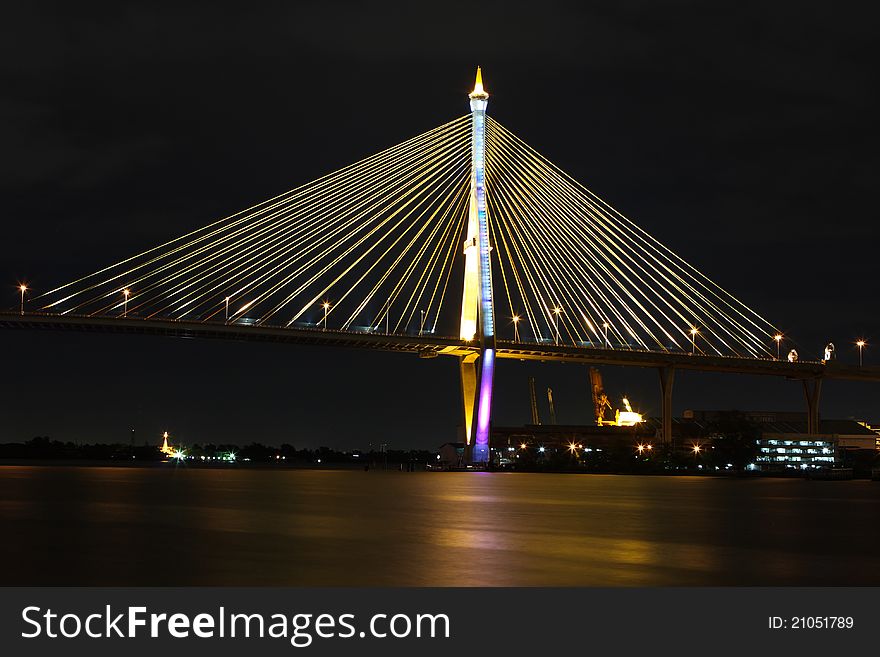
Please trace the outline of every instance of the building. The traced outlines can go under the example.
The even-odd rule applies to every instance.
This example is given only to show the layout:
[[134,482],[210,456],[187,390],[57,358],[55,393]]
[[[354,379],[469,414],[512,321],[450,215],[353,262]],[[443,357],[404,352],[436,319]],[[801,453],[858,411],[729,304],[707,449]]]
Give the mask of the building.
[[[808,434],[806,413],[769,411],[725,411],[689,410],[673,421],[672,448],[674,453],[687,454],[697,445],[710,449],[723,437],[735,435],[748,444],[755,444],[756,451],[752,468],[767,471],[837,467],[855,467],[859,469],[870,469],[879,452],[880,436],[872,426],[853,420],[820,420],[818,434]],[[632,427],[557,425],[527,425],[519,427],[495,427],[492,431],[492,460],[495,465],[506,466],[514,464],[523,450],[537,450],[542,457],[574,448],[581,452],[604,452],[609,456],[631,450],[658,450],[664,446],[660,440],[660,419],[647,417],[645,422]]]
[[791,434],[772,434],[763,436],[757,440],[759,453],[756,459],[756,465],[759,469],[766,470],[789,468],[832,467],[837,460],[836,446],[832,438],[825,437]]
[[642,424],[628,427],[585,425],[527,425],[520,427],[492,427],[492,446],[502,450],[519,447],[521,444],[568,447],[572,443],[582,444],[586,447],[600,448],[611,448],[623,444],[652,443],[656,441],[657,432],[652,423],[648,422]]
[[438,455],[438,464],[441,469],[453,469],[463,467],[466,462],[465,442],[447,442],[440,447]]
[[[876,455],[880,436],[865,423],[852,420],[820,419],[818,434],[808,434],[806,413],[781,411],[744,411],[734,414],[740,419],[754,425],[758,434],[756,441],[758,449],[755,466],[762,470],[806,469],[821,467],[850,466],[855,462],[873,460]],[[720,421],[732,416],[732,412],[714,411],[692,411],[685,411],[683,421],[704,424],[707,428]]]
[[656,428],[648,422],[630,427],[585,425],[527,425],[520,427],[493,427],[492,436],[491,462],[497,467],[506,468],[528,463],[533,466],[554,462],[558,465],[576,455],[580,459],[586,459],[595,465],[603,462],[610,458],[626,458],[637,451],[646,455],[652,454],[659,443]]
[[810,435],[806,433],[805,423],[772,423],[762,426],[762,432],[758,442],[759,454],[755,462],[760,469],[770,470],[786,468],[798,468],[805,469],[818,467],[851,466],[860,461],[871,462],[877,454],[877,434],[855,420],[820,420],[819,435]]
[[866,421],[858,421],[858,423],[873,432],[877,435],[876,442],[876,446],[879,451],[880,449],[880,424],[876,423],[869,423]]

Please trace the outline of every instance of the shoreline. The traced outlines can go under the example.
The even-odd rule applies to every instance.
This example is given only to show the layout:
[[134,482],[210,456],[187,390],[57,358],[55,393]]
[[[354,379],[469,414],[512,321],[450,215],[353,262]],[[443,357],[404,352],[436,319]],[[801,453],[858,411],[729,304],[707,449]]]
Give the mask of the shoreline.
[[836,471],[847,476],[832,476],[828,473],[737,471],[710,471],[688,470],[643,472],[623,471],[590,471],[566,469],[521,470],[501,469],[482,471],[454,470],[440,470],[428,468],[408,470],[403,463],[384,468],[379,465],[370,464],[366,468],[362,464],[342,463],[303,463],[243,462],[229,463],[220,461],[214,462],[197,461],[180,464],[168,461],[97,459],[0,459],[0,467],[83,468],[114,468],[148,469],[171,468],[178,470],[250,470],[384,472],[395,473],[430,472],[434,473],[459,472],[510,474],[608,475],[650,477],[691,477],[720,478],[742,480],[767,478],[830,481],[875,481],[879,478],[859,473]]

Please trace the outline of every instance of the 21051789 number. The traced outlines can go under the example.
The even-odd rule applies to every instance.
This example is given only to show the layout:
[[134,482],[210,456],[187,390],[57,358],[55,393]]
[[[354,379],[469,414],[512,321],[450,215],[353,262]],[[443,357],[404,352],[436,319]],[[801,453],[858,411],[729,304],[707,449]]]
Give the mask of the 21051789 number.
[[797,616],[785,618],[778,616],[770,616],[768,619],[768,629],[852,629],[854,626],[854,618],[850,616]]

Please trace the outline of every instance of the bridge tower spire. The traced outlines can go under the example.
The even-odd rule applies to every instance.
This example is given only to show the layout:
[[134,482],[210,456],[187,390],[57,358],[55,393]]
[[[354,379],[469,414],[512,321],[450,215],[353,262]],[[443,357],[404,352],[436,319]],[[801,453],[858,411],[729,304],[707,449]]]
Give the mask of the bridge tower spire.
[[[479,358],[475,355],[463,357],[460,364],[464,410],[464,423],[466,442],[471,451],[471,460],[476,463],[486,463],[489,459],[489,442],[495,351],[494,313],[485,184],[485,139],[486,111],[489,95],[483,88],[481,68],[477,67],[474,89],[469,95],[472,118],[472,152],[471,187],[466,238],[464,245],[465,267],[460,334],[461,340],[479,340]],[[476,415],[476,432],[473,426]]]

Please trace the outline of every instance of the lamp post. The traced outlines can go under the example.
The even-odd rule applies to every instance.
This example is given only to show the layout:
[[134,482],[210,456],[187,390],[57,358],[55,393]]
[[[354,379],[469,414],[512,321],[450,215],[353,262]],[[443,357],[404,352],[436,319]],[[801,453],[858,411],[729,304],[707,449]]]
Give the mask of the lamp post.
[[20,296],[20,314],[24,316],[24,304],[25,294],[28,288],[25,284],[19,284]]
[[604,335],[604,339],[606,348],[610,348],[610,344],[608,340],[608,333],[609,325],[608,321],[603,323]]
[[863,339],[859,339],[856,343],[859,350],[859,366],[862,367],[863,361],[863,349],[866,345],[866,341]]
[[230,297],[226,295],[225,300],[225,321],[228,322],[229,316],[229,307]]
[[780,360],[780,354],[781,342],[783,338],[782,334],[777,334],[773,337],[776,342],[777,348],[777,360]]
[[123,290],[124,300],[124,311],[123,316],[126,317],[127,315],[127,308],[128,300],[130,295],[130,291],[129,289],[125,289]]
[[323,326],[323,330],[325,331],[327,330],[328,312],[331,306],[331,305],[328,301],[324,301],[322,305],[324,311]]
[[514,326],[514,341],[519,344],[519,334],[518,325],[521,319],[518,315],[514,315],[512,319]]
[[699,332],[697,328],[695,327],[694,327],[690,329],[692,344],[691,356],[695,354],[695,342],[696,336]]
[[558,322],[559,316],[562,311],[561,307],[558,306],[553,309],[554,317],[555,344],[559,345],[559,338],[560,338]]
[[420,323],[419,336],[423,335],[425,319],[425,312],[424,310],[420,310]]

